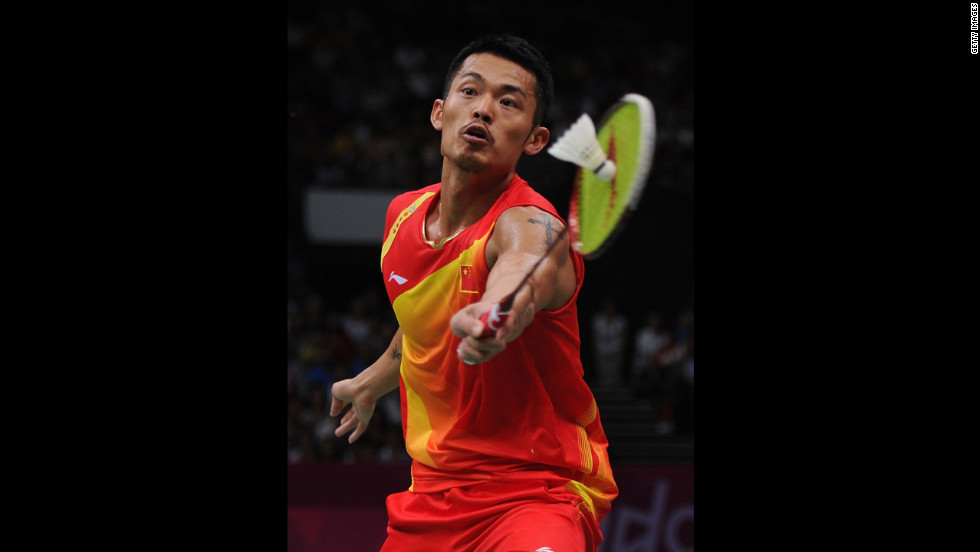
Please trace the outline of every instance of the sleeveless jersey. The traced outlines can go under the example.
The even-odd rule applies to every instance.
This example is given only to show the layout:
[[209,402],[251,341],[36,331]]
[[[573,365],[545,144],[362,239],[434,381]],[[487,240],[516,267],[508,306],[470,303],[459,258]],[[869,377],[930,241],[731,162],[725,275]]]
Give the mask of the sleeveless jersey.
[[510,185],[484,217],[439,247],[424,240],[425,215],[440,192],[441,183],[395,197],[388,210],[380,263],[387,291],[403,334],[400,385],[402,424],[407,451],[412,458],[412,492],[433,492],[488,481],[528,480],[535,478],[557,479],[583,499],[581,508],[587,509],[598,523],[608,512],[612,500],[618,493],[609,464],[606,438],[592,392],[583,379],[576,300],[584,278],[584,263],[579,253],[569,249],[577,280],[574,296],[564,307],[554,311],[539,311],[521,335],[490,361],[470,366],[462,363],[455,353],[460,341],[448,326],[453,313],[483,297],[489,271],[484,250],[499,216],[510,207],[533,205],[561,219],[551,204],[516,174]]

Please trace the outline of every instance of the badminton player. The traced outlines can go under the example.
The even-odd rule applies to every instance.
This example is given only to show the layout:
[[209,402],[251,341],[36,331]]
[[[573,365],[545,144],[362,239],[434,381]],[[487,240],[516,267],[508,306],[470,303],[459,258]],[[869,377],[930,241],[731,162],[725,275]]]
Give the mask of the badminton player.
[[[602,539],[599,525],[618,493],[608,459],[607,442],[593,395],[583,379],[576,300],[583,281],[584,259],[570,247],[564,221],[553,206],[515,172],[521,155],[536,155],[549,143],[550,131],[543,126],[554,91],[549,65],[537,50],[522,38],[490,35],[468,44],[450,63],[442,98],[434,100],[430,120],[441,136],[442,182],[397,196],[388,209],[381,258],[382,273],[399,327],[386,353],[355,378],[339,381],[332,388],[331,416],[343,414],[336,432],[353,442],[366,430],[380,395],[399,389],[404,437],[412,462],[410,488],[387,498],[388,534],[382,552],[506,552],[511,551],[596,552]],[[484,337],[481,317],[516,288],[529,272],[531,276],[516,295],[510,317],[494,334]],[[531,267],[547,252],[547,258],[532,272]]]

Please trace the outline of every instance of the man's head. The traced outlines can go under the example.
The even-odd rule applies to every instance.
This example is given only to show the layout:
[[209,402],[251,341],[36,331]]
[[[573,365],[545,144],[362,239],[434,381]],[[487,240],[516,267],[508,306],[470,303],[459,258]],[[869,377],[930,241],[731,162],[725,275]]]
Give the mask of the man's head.
[[459,72],[463,63],[470,55],[480,53],[489,53],[516,63],[532,74],[536,81],[535,91],[536,107],[533,121],[534,125],[543,125],[551,105],[553,97],[553,79],[549,63],[535,47],[522,38],[506,35],[488,35],[475,40],[460,50],[450,64],[444,84],[442,98],[446,98],[454,79]]
[[457,54],[450,66],[442,98],[435,100],[430,118],[434,128],[442,132],[441,154],[454,166],[466,172],[503,176],[514,170],[521,156],[538,154],[549,142],[550,132],[542,124],[551,102],[553,86],[548,64],[535,49],[522,39],[506,36],[490,36],[473,41]]

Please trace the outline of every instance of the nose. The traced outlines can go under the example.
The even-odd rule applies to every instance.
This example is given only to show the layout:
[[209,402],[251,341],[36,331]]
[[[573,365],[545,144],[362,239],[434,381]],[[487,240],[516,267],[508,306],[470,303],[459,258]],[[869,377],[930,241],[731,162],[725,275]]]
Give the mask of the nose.
[[492,117],[489,102],[489,100],[484,100],[476,105],[474,108],[473,115],[474,119],[479,119],[487,123],[491,122]]

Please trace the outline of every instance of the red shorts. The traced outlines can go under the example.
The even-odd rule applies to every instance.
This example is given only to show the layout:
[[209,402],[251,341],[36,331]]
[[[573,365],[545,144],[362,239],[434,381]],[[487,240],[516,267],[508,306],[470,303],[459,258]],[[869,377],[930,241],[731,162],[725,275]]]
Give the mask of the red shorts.
[[529,481],[513,483],[488,482],[432,493],[401,492],[387,497],[388,537],[380,552],[596,552],[602,539],[599,528],[590,512],[586,509],[580,496],[562,486],[554,487],[543,481],[535,483]]

